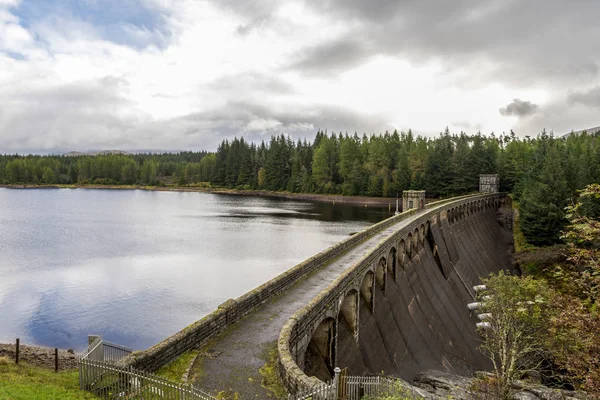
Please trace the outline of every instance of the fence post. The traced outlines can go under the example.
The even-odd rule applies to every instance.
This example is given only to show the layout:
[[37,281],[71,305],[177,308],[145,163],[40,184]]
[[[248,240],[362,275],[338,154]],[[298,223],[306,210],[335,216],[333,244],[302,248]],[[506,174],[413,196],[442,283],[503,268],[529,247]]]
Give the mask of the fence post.
[[337,400],[339,397],[339,389],[340,389],[339,385],[341,369],[339,367],[335,367],[334,372],[334,383],[335,391],[334,389],[335,396],[335,400]]
[[100,337],[99,335],[88,335],[88,345],[91,345],[94,341]]
[[17,364],[19,363],[20,347],[20,340],[18,337],[16,340],[16,352],[15,363]]
[[58,348],[53,349],[56,351],[54,351],[55,359],[55,372],[58,372]]

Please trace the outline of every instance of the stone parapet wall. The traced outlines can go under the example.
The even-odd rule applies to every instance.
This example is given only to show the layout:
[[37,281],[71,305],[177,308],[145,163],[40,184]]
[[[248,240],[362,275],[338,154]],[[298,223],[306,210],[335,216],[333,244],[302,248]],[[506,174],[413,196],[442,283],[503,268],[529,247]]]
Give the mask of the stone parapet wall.
[[[350,267],[308,304],[291,317],[281,331],[278,341],[279,364],[281,378],[290,393],[307,390],[321,383],[317,378],[307,376],[299,365],[301,354],[307,347],[315,328],[323,318],[326,313],[333,308],[340,297],[344,295],[350,288],[359,286],[365,271],[378,261],[381,256],[381,249],[386,249],[398,241],[399,237],[409,235],[421,226],[431,220],[433,216],[444,211],[452,215],[452,221],[457,220],[460,213],[462,219],[468,214],[494,210],[499,206],[502,195],[496,194],[482,194],[484,195],[464,196],[429,204],[425,208],[433,210],[421,216],[389,236],[363,256],[360,260]],[[410,215],[414,215],[417,210],[411,210]]]
[[[121,364],[152,372],[169,363],[187,351],[200,347],[239,321],[253,311],[289,288],[305,277],[364,240],[400,221],[417,213],[419,210],[413,209],[387,219],[353,235],[295,266],[236,299],[231,299],[219,306],[216,310],[163,341],[146,350],[134,352],[129,356],[121,360]],[[455,198],[442,200],[428,204],[425,208],[433,208],[442,204],[473,196],[468,195]]]

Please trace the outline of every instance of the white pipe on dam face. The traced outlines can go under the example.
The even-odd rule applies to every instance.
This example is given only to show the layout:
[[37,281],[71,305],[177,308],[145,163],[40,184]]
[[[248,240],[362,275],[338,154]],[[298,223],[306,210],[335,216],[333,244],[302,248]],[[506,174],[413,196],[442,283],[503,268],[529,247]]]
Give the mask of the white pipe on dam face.
[[477,328],[479,329],[483,329],[488,330],[486,329],[491,329],[492,326],[491,325],[489,322],[478,322],[476,325]]
[[481,302],[471,302],[473,303],[468,303],[467,306],[470,311],[474,311],[480,308],[485,304]]

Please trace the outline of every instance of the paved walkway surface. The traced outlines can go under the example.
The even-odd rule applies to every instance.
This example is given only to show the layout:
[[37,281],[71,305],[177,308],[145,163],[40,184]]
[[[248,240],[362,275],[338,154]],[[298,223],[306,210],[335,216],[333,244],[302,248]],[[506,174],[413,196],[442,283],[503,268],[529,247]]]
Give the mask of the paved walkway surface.
[[264,366],[270,351],[276,351],[276,343],[281,329],[293,314],[303,307],[319,293],[330,284],[344,271],[365,255],[369,250],[398,229],[431,210],[424,210],[387,228],[365,241],[360,243],[345,254],[326,265],[306,279],[302,280],[279,297],[262,306],[219,337],[202,351],[191,372],[191,376],[197,376],[195,384],[204,390],[215,391],[226,391],[232,394],[237,392],[242,400],[275,398],[273,393],[261,386],[261,375],[258,369]]

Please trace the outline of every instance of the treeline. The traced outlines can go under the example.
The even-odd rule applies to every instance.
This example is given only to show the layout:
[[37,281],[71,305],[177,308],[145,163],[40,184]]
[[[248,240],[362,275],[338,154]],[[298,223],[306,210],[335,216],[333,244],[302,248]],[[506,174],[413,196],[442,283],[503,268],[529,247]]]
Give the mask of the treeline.
[[534,138],[518,139],[514,133],[497,137],[480,135],[452,135],[447,131],[434,138],[414,137],[410,131],[406,134],[397,132],[368,136],[317,133],[314,142],[299,141],[295,142],[284,136],[272,137],[269,144],[256,145],[237,138],[231,141],[223,141],[216,152],[216,171],[211,182],[217,185],[238,188],[265,189],[279,191],[329,193],[393,197],[404,189],[425,189],[433,197],[457,195],[478,190],[479,174],[499,173],[501,177],[501,190],[519,195],[540,178],[557,190],[553,198],[563,198],[600,178],[600,142],[597,135],[580,134],[558,139],[544,132]]
[[268,145],[263,142],[259,146],[236,138],[231,141],[223,141],[216,152],[216,172],[211,183],[221,186],[281,191],[395,197],[397,193],[410,189],[426,189],[431,197],[444,196],[478,190],[478,174],[497,172],[501,144],[499,140],[482,136],[450,135],[448,131],[436,138],[415,137],[411,131],[404,133],[396,132],[370,136],[365,135],[331,134],[319,131],[313,142],[301,141],[294,142],[289,137],[281,136],[272,137]]
[[555,241],[563,225],[563,210],[569,199],[577,190],[600,180],[600,142],[597,134],[589,135],[585,133],[558,138],[543,132],[534,138],[519,138],[513,133],[497,136],[451,134],[447,130],[434,138],[414,136],[411,131],[386,133],[379,135],[363,136],[318,131],[313,141],[295,141],[283,135],[271,137],[268,143],[251,143],[241,138],[223,141],[215,153],[199,152],[185,152],[174,154],[109,155],[68,157],[60,156],[0,156],[0,183],[9,184],[111,184],[184,185],[205,182],[222,187],[281,191],[393,197],[407,189],[425,189],[431,197],[458,195],[478,190],[478,175],[486,173],[500,173],[502,191],[513,193],[520,204],[523,232],[535,245]]
[[153,154],[80,156],[26,156],[10,155],[0,156],[0,184],[101,184],[110,185],[133,184],[153,185],[176,184],[185,184],[189,182],[209,182],[214,173],[215,155],[203,151],[199,152],[182,152],[174,154]]

